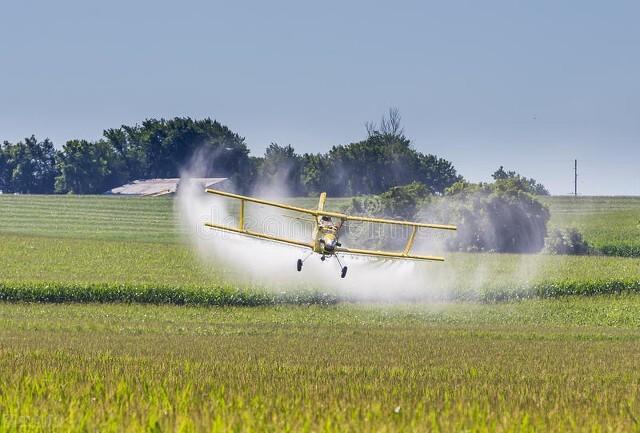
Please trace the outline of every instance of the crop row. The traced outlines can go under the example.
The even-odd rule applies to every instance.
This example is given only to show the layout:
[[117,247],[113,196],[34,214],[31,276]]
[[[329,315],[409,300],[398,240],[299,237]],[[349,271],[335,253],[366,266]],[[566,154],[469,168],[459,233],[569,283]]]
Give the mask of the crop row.
[[[28,282],[0,282],[0,301],[10,302],[69,303],[125,303],[224,306],[252,306],[286,304],[334,304],[340,301],[350,301],[349,296],[308,290],[277,292],[264,289],[240,289],[229,286],[201,287],[193,286],[166,286],[133,284],[92,283],[88,284]],[[640,293],[640,279],[613,279],[609,280],[568,280],[544,282],[512,287],[494,288],[486,288],[474,291],[462,288],[447,294],[444,300],[465,302],[466,301],[492,303],[528,299],[536,299],[555,298],[567,296],[587,296]],[[425,299],[434,299],[426,294]]]
[[490,289],[486,289],[481,292],[476,294],[470,293],[466,294],[463,292],[459,298],[484,302],[496,302],[537,298],[543,299],[550,298],[555,298],[567,296],[581,296],[614,295],[623,294],[640,293],[640,278],[636,280],[613,279],[609,280],[565,280],[536,283],[529,286],[522,286],[506,289],[494,288]]
[[189,305],[222,306],[251,306],[285,304],[328,304],[338,302],[335,297],[324,293],[307,291],[277,293],[259,289],[243,290],[229,286],[203,287],[186,287],[131,284],[94,283],[86,284],[52,283],[21,283],[0,282],[0,301],[15,302],[31,302],[54,303],[70,302],[77,303],[110,303],[114,302],[131,303]]
[[640,244],[636,245],[614,244],[609,244],[607,245],[600,245],[596,247],[596,251],[601,254],[609,256],[628,257],[640,257]]

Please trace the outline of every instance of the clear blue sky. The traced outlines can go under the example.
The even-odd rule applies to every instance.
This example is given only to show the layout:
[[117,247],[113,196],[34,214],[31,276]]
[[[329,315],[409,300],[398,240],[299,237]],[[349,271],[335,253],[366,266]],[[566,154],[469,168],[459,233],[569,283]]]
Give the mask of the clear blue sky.
[[58,147],[71,138],[97,139],[105,128],[137,123],[148,117],[214,117],[245,137],[253,154],[261,154],[270,141],[294,145],[299,152],[316,152],[365,137],[364,121],[376,119],[391,105],[400,108],[406,132],[418,149],[450,159],[464,176],[473,181],[486,180],[500,164],[542,181],[555,195],[571,192],[573,158],[580,159],[580,190],[585,194],[640,194],[640,1],[418,1],[414,2],[328,1],[232,1],[15,1],[0,5],[0,139],[14,141],[31,134],[52,138]]

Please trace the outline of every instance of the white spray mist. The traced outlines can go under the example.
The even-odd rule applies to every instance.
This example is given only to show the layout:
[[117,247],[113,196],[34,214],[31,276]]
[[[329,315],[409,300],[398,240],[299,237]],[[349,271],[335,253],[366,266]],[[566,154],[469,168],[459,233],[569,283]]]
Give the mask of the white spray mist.
[[[232,209],[233,203],[230,199],[204,193],[201,183],[189,182],[190,178],[205,177],[202,169],[196,162],[183,171],[176,202],[177,209],[183,228],[204,264],[232,282],[242,285],[256,285],[269,288],[277,292],[315,289],[331,293],[345,299],[393,302],[420,301],[446,298],[455,281],[455,274],[451,268],[440,263],[429,263],[399,260],[388,260],[340,254],[340,261],[349,268],[346,278],[340,278],[340,267],[335,258],[329,257],[323,262],[318,254],[311,254],[305,262],[301,273],[296,270],[297,259],[308,257],[310,250],[264,240],[260,240],[207,228],[204,224],[210,222],[236,227],[238,214]],[[271,207],[248,204],[245,211],[248,226],[275,234],[311,241],[312,225],[284,215],[282,211]],[[280,185],[270,185],[267,191],[263,185],[260,191],[260,196],[277,197],[286,196],[287,190]],[[194,161],[201,161],[205,158],[201,155]]]

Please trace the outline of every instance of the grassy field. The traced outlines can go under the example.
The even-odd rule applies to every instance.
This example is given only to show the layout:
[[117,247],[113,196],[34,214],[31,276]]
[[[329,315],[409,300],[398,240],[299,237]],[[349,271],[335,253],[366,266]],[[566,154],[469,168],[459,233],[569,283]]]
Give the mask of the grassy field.
[[[177,242],[181,239],[180,230],[175,223],[173,211],[173,200],[169,198],[146,199],[102,196],[22,196],[0,195],[0,233],[88,239],[142,240],[153,242]],[[578,228],[593,246],[604,249],[640,248],[640,197],[541,197],[542,201],[549,206],[551,213],[550,228]],[[341,210],[349,203],[349,199],[329,199],[328,207]],[[294,204],[307,207],[315,207],[316,198],[293,199]]]
[[640,257],[640,197],[572,197],[543,197],[542,201],[549,206],[551,213],[550,228],[576,228],[582,232],[585,238],[591,245],[605,254],[612,255]]
[[[0,302],[0,432],[88,431],[277,432],[353,432],[448,431],[489,432],[640,431],[640,294],[640,259],[596,256],[582,257],[536,255],[450,254],[439,271],[457,276],[454,303],[400,305],[340,303],[341,294],[296,289],[291,291],[239,285],[226,268],[200,264],[174,220],[172,200],[102,197],[54,197],[0,196],[0,299],[13,302]],[[614,229],[591,222],[580,227],[615,243]],[[553,217],[552,224],[572,225],[593,217],[580,215]],[[501,301],[541,297],[517,302],[467,303],[463,300]],[[592,218],[607,220],[605,207]],[[571,209],[563,198],[550,204],[560,206]]]
[[173,209],[173,200],[167,198],[145,199],[121,197],[73,195],[65,196],[44,196],[40,195],[26,196],[0,195],[0,232],[4,234],[29,235],[62,238],[138,241],[173,243],[180,240],[180,232],[174,218]]
[[[174,200],[170,197],[147,198],[107,196],[73,195],[59,196],[36,195],[26,196],[0,195],[0,212],[1,218],[0,233],[8,234],[29,235],[64,238],[138,241],[168,243],[180,243],[183,239],[183,231],[177,223],[174,213]],[[298,198],[286,200],[301,206],[310,207],[317,207],[317,198]],[[349,199],[329,199],[329,206],[336,208],[344,208]]]
[[[204,266],[187,245],[157,242],[61,238],[0,234],[0,255],[3,259],[3,265],[0,269],[0,299],[76,301],[88,300],[107,301],[117,299],[144,302],[164,302],[222,304],[260,304],[289,299],[313,302],[331,302],[339,296],[339,292],[321,294],[311,291],[294,290],[292,295],[275,294],[255,285],[245,286],[234,283],[234,276],[223,268]],[[640,291],[640,260],[631,258],[576,256],[470,254],[448,254],[447,262],[437,265],[438,275],[455,275],[457,279],[456,289],[450,295],[455,299],[474,299],[487,300],[534,296],[553,296],[576,293],[592,294],[631,291]],[[403,288],[400,280],[397,287],[390,287],[389,291]]]
[[[165,198],[154,199],[84,196],[0,196],[0,212],[2,219],[0,230],[0,254],[3,258],[3,265],[0,269],[0,299],[40,301],[110,301],[115,300],[207,304],[260,304],[276,302],[334,302],[341,293],[318,293],[312,291],[278,294],[255,285],[248,286],[238,285],[225,268],[201,264],[186,242],[174,218],[173,200]],[[454,299],[493,300],[528,297],[629,292],[640,291],[640,260],[632,258],[489,254],[447,254],[447,261],[436,268],[439,273],[456,277],[456,287],[446,294]],[[559,214],[568,207],[565,198],[559,198],[552,206],[552,215],[556,213],[554,206],[560,206]],[[631,209],[632,199],[621,199],[620,208]],[[603,218],[600,213],[593,211],[594,221]],[[609,203],[598,209],[616,209]],[[330,204],[338,207],[345,204],[342,200]],[[614,239],[615,235],[606,235],[605,239]]]
[[0,304],[0,431],[72,431],[341,432],[459,431],[478,432],[626,432],[639,431],[640,405],[640,296],[563,299],[487,305],[469,304],[405,306],[310,306],[306,307],[210,308],[108,304],[100,305]]

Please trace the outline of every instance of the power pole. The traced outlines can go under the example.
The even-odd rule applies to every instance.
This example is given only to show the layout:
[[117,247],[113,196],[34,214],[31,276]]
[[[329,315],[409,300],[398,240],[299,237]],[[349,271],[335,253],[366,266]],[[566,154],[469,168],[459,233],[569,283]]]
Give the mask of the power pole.
[[578,197],[577,196],[577,176],[578,178],[577,169],[577,159],[575,159],[574,162],[574,196]]

